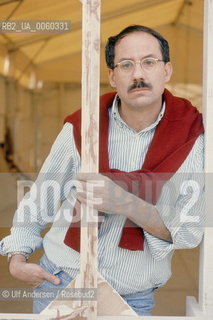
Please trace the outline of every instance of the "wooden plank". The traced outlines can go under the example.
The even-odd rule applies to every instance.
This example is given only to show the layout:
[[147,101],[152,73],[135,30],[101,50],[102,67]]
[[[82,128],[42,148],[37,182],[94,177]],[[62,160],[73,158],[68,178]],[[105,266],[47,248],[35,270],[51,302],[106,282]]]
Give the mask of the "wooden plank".
[[212,245],[213,241],[213,218],[212,214],[213,202],[212,194],[213,184],[213,139],[213,74],[213,40],[213,4],[212,0],[204,0],[204,24],[203,69],[203,109],[205,132],[205,172],[206,176],[205,183],[206,194],[205,196],[206,204],[205,209],[206,217],[204,237],[200,250],[199,275],[199,299],[198,304],[194,297],[187,297],[187,315],[205,315],[209,314],[213,317],[213,255]]
[[203,67],[203,108],[205,132],[205,161],[206,183],[206,226],[203,244],[202,245],[200,257],[199,288],[199,303],[203,312],[213,315],[213,272],[212,274],[213,266],[213,252],[212,248],[213,240],[213,221],[212,212],[213,204],[212,197],[213,181],[212,177],[213,173],[213,4],[212,0],[204,0],[204,34]]
[[[100,10],[101,0],[83,0],[82,28],[82,123],[81,127],[82,143],[81,158],[82,172],[93,173],[98,173],[99,167],[99,103],[100,91],[99,87],[100,79]],[[81,203],[82,218],[81,221],[81,243],[80,266],[80,288],[85,288],[97,290],[97,253],[98,231],[97,211]],[[95,320],[97,316],[97,299],[89,301],[81,301],[81,307],[85,306],[83,314],[83,318],[88,319]]]
[[[46,316],[29,314],[0,314],[0,320],[53,320],[55,319]],[[202,315],[204,316],[192,317],[188,316],[184,317],[182,316],[165,316],[158,316],[144,317],[138,316],[137,319],[148,320],[198,320],[212,320],[212,316],[207,316]],[[135,320],[135,316],[129,316],[124,318],[123,316],[110,317],[108,316],[101,316],[97,317],[97,320]]]
[[[127,316],[136,316],[136,314],[117,292],[113,289],[107,281],[98,273],[97,283],[98,281],[97,294],[97,316],[117,316],[121,315],[126,317]],[[88,308],[87,306],[79,304],[79,301],[71,300],[63,300],[61,295],[58,300],[55,300],[41,313],[53,317],[59,316],[62,317],[69,316],[69,320],[77,314],[85,313]],[[81,277],[78,277],[67,286],[66,289],[76,289],[80,287]],[[90,291],[93,293],[93,289]]]

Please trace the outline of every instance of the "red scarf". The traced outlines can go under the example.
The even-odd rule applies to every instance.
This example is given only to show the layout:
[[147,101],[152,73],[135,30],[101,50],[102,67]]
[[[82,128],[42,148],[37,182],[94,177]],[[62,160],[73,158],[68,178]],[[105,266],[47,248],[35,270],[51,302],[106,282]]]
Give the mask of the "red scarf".
[[[119,184],[130,192],[135,194],[146,201],[156,205],[158,199],[164,183],[175,173],[184,161],[192,148],[198,136],[204,131],[202,121],[202,115],[191,104],[188,100],[173,96],[169,91],[165,89],[163,96],[166,105],[165,114],[157,126],[151,143],[149,147],[143,164],[141,170],[129,172],[125,172],[115,169],[110,169],[109,165],[108,146],[108,135],[109,119],[108,108],[111,107],[116,93],[114,92],[103,95],[100,99],[100,139],[99,144],[100,148],[99,157],[99,171],[106,175]],[[143,229],[139,227],[128,219],[127,219],[123,229],[119,245],[120,248],[132,250],[143,250],[144,240]],[[72,223],[65,236],[64,243],[76,251],[80,251],[80,222]],[[64,121],[72,123],[76,147],[81,155],[81,113],[79,109],[73,114],[67,117]],[[77,200],[73,215],[77,214],[77,210],[80,205]],[[147,192],[147,185],[151,183],[151,192]],[[136,191],[135,185],[139,186]]]

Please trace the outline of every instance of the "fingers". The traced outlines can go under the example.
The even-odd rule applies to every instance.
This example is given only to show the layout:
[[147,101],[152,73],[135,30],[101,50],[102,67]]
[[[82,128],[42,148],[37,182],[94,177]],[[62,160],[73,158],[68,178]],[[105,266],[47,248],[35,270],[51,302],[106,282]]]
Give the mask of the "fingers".
[[105,181],[103,180],[108,179],[107,177],[99,173],[83,173],[79,172],[76,176],[76,180],[83,181],[94,180],[99,181],[97,180]]
[[90,179],[86,177],[79,177],[81,178],[76,177],[76,178],[73,182],[73,183],[78,190],[84,190],[93,191],[94,188],[100,189],[100,190],[107,186],[107,181],[104,179],[97,179],[94,177],[91,179]]
[[25,261],[21,260],[21,257],[17,256],[13,256],[11,260],[10,267],[10,272],[13,277],[17,279],[25,282],[29,285],[35,287],[39,285],[46,280],[47,281],[57,285],[60,283],[60,279],[56,276],[48,272],[38,265],[33,263],[28,263]]
[[102,208],[103,200],[103,198],[101,197],[94,196],[94,193],[88,192],[77,192],[76,195],[77,198],[80,202],[85,204],[92,208],[96,209],[98,210]]
[[43,268],[39,265],[35,264],[28,264],[29,270],[31,270],[33,276],[44,281],[46,280],[47,281],[57,285],[58,284],[60,283],[60,279],[56,276],[50,273]]
[[31,276],[33,280],[33,286],[37,286],[43,283],[45,280],[55,285],[57,285],[60,283],[60,279],[56,276],[48,272],[40,266],[36,264],[28,264],[28,268],[26,271],[26,280],[31,271]]
[[76,176],[75,184],[77,192],[76,196],[79,201],[96,210],[111,214],[116,213],[121,214],[125,214],[125,206],[124,208],[125,201],[124,201],[127,195],[126,191],[107,177],[100,174],[91,174],[81,173]]
[[45,281],[47,281],[55,285],[59,285],[61,281],[57,276],[53,275],[52,274],[45,271],[44,272],[42,275],[38,276],[36,281],[31,284],[33,288],[34,287],[35,288],[39,286]]
[[45,280],[55,285],[61,284],[59,283],[61,282],[60,279],[58,277],[48,272],[43,269],[42,269],[43,271],[43,273],[42,277],[43,275],[43,280]]
[[100,180],[98,181],[93,181],[75,180],[74,184],[76,188],[76,196],[79,201],[85,203],[90,206],[94,206],[101,205],[103,201],[104,190],[106,190],[106,188],[104,188],[104,182]]

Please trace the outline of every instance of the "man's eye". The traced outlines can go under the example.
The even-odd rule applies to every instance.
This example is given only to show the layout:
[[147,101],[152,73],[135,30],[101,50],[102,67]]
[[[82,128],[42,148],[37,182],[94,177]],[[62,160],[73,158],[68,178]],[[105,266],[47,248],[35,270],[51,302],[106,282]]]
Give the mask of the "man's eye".
[[151,59],[147,59],[143,61],[143,64],[149,66],[153,66],[155,64],[155,60]]
[[132,68],[133,64],[131,61],[124,61],[124,63],[123,61],[121,65],[123,69],[128,69]]

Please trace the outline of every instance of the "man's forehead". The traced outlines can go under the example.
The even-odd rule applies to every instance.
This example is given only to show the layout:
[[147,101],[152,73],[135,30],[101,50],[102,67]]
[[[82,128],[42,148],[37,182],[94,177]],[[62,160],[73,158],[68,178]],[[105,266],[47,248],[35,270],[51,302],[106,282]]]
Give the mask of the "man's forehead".
[[128,51],[129,52],[133,51],[138,48],[139,49],[145,49],[149,50],[150,54],[154,52],[151,51],[159,51],[160,47],[158,39],[156,38],[152,35],[141,31],[136,31],[138,32],[133,32],[126,35],[117,42],[115,48],[115,55],[119,53],[119,55],[124,53],[124,51]]
[[135,31],[130,33],[129,33],[123,36],[116,44],[116,46],[119,46],[121,43],[128,42],[134,39],[137,41],[140,39],[142,40],[139,42],[145,42],[147,41],[152,42],[157,44],[158,43],[158,39],[156,37],[149,33],[141,31]]

